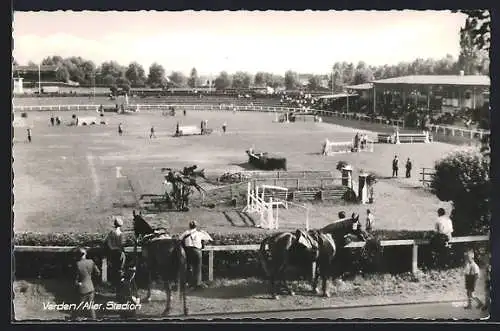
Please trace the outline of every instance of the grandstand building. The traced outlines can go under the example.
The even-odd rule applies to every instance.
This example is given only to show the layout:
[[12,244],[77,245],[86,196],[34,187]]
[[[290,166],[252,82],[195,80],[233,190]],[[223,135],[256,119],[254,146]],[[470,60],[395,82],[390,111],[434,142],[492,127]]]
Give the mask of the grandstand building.
[[411,105],[419,109],[437,113],[452,112],[462,109],[480,109],[484,104],[489,102],[490,77],[482,75],[461,75],[418,75],[397,77],[373,81],[370,83],[344,87],[349,92],[360,95],[360,99],[370,103],[374,113],[380,113],[382,108],[386,105],[395,105],[402,106]]
[[44,93],[44,88],[48,91],[56,91],[56,88],[62,85],[68,85],[57,81],[57,75],[58,67],[50,65],[42,65],[40,66],[13,66],[13,70],[12,85],[14,94],[20,94],[33,92],[34,93]]

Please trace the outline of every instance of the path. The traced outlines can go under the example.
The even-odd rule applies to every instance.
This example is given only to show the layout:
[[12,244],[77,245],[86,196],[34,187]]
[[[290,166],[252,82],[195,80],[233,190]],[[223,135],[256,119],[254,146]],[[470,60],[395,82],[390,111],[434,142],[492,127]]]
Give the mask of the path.
[[463,309],[464,302],[443,302],[441,303],[425,303],[411,304],[348,307],[320,308],[316,309],[284,310],[260,312],[249,312],[220,314],[192,315],[188,318],[197,319],[243,319],[247,318],[272,319],[285,319],[289,318],[300,319],[368,319],[383,318],[412,319],[418,318],[427,319],[455,319],[476,320],[487,317],[488,313],[475,308],[468,310]]

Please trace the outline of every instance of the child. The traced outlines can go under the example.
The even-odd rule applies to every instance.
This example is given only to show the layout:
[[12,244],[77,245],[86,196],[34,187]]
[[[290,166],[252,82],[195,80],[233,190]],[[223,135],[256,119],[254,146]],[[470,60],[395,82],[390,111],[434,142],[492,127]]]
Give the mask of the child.
[[367,209],[366,214],[367,212],[366,224],[365,229],[366,227],[366,231],[371,232],[373,228],[373,224],[374,220],[373,214],[371,213],[370,209]]
[[473,250],[469,250],[466,255],[466,260],[464,274],[465,272],[465,285],[467,293],[468,303],[464,308],[467,309],[471,309],[472,305],[473,298],[477,303],[477,308],[481,308],[483,305],[479,298],[476,297],[474,293],[476,284],[479,277],[479,271],[480,271],[478,266],[474,260],[474,254]]

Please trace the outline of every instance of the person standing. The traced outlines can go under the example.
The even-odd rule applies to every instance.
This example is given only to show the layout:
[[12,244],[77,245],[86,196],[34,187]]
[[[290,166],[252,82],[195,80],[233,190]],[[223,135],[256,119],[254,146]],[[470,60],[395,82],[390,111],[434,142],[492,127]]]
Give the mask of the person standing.
[[397,155],[395,155],[393,160],[392,163],[392,177],[397,177],[398,175],[399,161]]
[[195,288],[201,288],[205,287],[202,283],[202,274],[201,270],[202,264],[202,257],[203,241],[212,241],[212,238],[205,232],[198,230],[197,222],[193,220],[189,224],[189,230],[185,231],[180,237],[180,239],[183,244],[185,248],[187,259],[188,266],[191,270],[191,275],[190,280],[191,285]]
[[367,213],[366,223],[365,227],[366,231],[371,232],[373,229],[374,219],[373,214],[372,214],[370,209],[367,209],[366,213]]
[[105,239],[105,247],[108,252],[108,257],[111,262],[116,273],[114,279],[117,286],[124,273],[125,262],[126,258],[123,246],[123,234],[121,228],[123,225],[123,220],[118,217],[114,217],[114,229],[110,231]]
[[406,164],[406,178],[410,178],[411,177],[412,163],[410,159],[411,158],[408,158]]
[[54,126],[55,120],[54,116],[51,116],[50,120],[51,126]]
[[[76,252],[77,256],[75,257],[77,258],[75,274],[75,284],[78,295],[79,301],[77,304],[77,306],[81,303],[89,303],[90,305],[89,311],[92,319],[96,319],[96,313],[93,307],[95,295],[95,290],[92,278],[93,275],[100,276],[100,271],[96,265],[93,260],[86,258],[87,251],[83,248],[78,248]],[[75,318],[79,315],[78,309],[73,311],[73,318]]]
[[118,132],[119,136],[122,136],[123,132],[122,123],[119,123],[118,128]]
[[156,138],[154,126],[151,126],[150,130],[150,134],[149,138],[152,139],[153,137]]
[[466,261],[464,270],[465,280],[465,285],[467,296],[467,305],[463,308],[467,309],[471,309],[473,299],[477,304],[477,308],[482,308],[483,304],[481,300],[474,294],[477,281],[479,277],[480,271],[479,267],[474,260],[474,253],[471,248],[466,254]]
[[225,121],[222,126],[223,133],[226,133],[227,125]]
[[32,137],[31,128],[27,128],[27,139],[30,144],[32,141]]
[[443,208],[439,208],[437,212],[438,214],[438,218],[435,225],[435,230],[437,234],[439,234],[443,235],[447,237],[448,241],[451,240],[453,231],[453,225],[451,219],[447,216],[445,211]]

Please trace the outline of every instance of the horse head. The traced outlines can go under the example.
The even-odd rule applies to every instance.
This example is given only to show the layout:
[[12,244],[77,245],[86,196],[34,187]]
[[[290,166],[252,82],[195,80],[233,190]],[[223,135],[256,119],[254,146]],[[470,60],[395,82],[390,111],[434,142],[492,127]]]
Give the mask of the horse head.
[[154,233],[154,229],[150,226],[142,216],[142,213],[137,214],[135,210],[133,210],[133,225],[134,233],[136,238],[150,234]]

